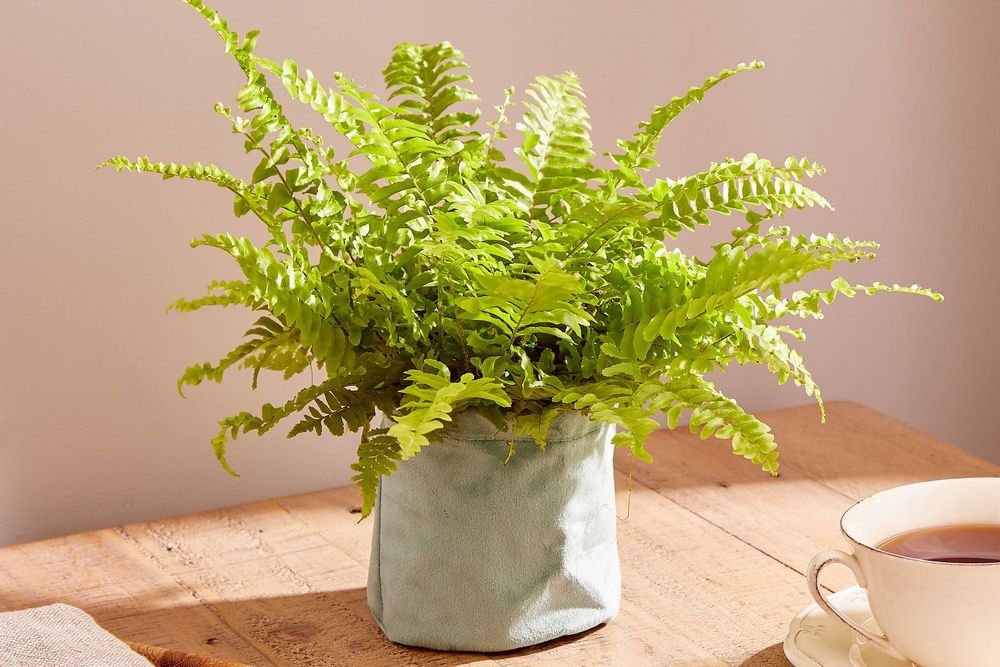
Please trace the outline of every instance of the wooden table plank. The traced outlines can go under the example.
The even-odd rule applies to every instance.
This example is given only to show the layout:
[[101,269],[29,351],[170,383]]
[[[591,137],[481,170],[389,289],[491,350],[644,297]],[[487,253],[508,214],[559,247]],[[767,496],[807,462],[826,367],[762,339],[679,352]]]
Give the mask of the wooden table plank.
[[954,477],[995,476],[1000,472],[999,467],[943,442],[861,404],[850,402],[834,402],[826,425],[817,427],[814,411],[798,408],[780,411],[775,433],[781,439],[787,468],[794,469],[856,501],[880,490],[912,482]]
[[[819,425],[819,412],[811,405],[779,411],[763,416],[773,427],[782,455],[782,473],[777,480],[729,453],[719,440],[701,441],[685,431],[659,432],[650,447],[654,457],[652,464],[631,464],[625,451],[618,452],[617,466],[621,469],[631,468],[633,477],[717,526],[769,554],[801,573],[819,548],[844,546],[839,529],[840,514],[855,502],[879,490],[912,482],[948,477],[1000,475],[999,468],[859,404],[839,400],[828,405],[828,423]],[[836,567],[824,580],[835,589],[854,584],[850,574]]]
[[[468,664],[472,656],[409,650],[385,641],[369,616],[364,594],[367,554],[360,551],[369,539],[369,524],[357,525],[349,505],[354,496],[337,491],[309,494],[306,504],[324,519],[322,532],[292,513],[279,512],[263,503],[124,528],[123,532],[195,599],[210,605],[255,648],[277,664]],[[620,525],[625,586],[622,617],[607,629],[545,650],[546,663],[577,664],[582,651],[595,660],[640,651],[654,661],[662,659],[662,647],[668,644],[677,659],[697,659],[703,665],[730,664],[766,639],[763,629],[785,622],[802,601],[797,575],[784,565],[706,523],[687,510],[639,484],[634,484],[632,504],[635,516],[656,516],[656,521],[631,520]],[[537,649],[474,659],[482,663],[537,664]],[[736,604],[743,608],[737,623],[712,606]],[[619,475],[619,500],[624,508],[627,480]],[[702,614],[697,623],[686,623],[694,609]],[[350,533],[349,548],[340,549],[341,536]],[[323,533],[332,543],[321,543]]]
[[[650,464],[628,462],[628,452],[619,451],[617,464],[620,469],[631,469],[633,478],[740,540],[758,549],[801,574],[809,559],[820,550],[817,545],[839,546],[841,542],[838,525],[840,516],[853,500],[807,477],[787,464],[777,480],[731,453],[727,444],[718,440],[703,442],[687,433],[659,433],[650,448],[654,461]],[[834,568],[832,574],[838,586],[850,585],[849,575]],[[643,521],[643,515],[633,515],[630,520]]]
[[[371,524],[356,522],[357,493],[351,488],[340,488],[176,518],[0,549],[0,609],[18,608],[60,600],[85,608],[110,630],[124,638],[257,665],[455,665],[622,664],[694,667],[787,665],[778,646],[790,617],[809,601],[801,575],[808,558],[821,549],[841,545],[837,523],[840,513],[853,501],[880,488],[929,478],[997,474],[999,469],[858,404],[832,403],[828,425],[820,427],[814,407],[795,408],[763,415],[776,431],[783,454],[783,474],[776,481],[733,456],[720,441],[703,442],[684,432],[662,432],[653,437],[654,464],[631,464],[622,451],[617,460],[619,513],[626,513],[631,468],[631,515],[618,524],[623,574],[622,614],[614,622],[584,635],[510,653],[487,655],[444,653],[401,647],[384,640],[367,611],[364,589]],[[850,584],[849,576],[838,574],[827,582],[833,589]]]
[[[432,653],[419,657],[382,639],[367,609],[364,592],[365,567],[272,502],[250,505],[128,527],[122,529],[195,598],[218,609],[225,621],[275,664],[413,664],[446,665],[456,664],[452,655]],[[354,526],[359,535],[370,532],[370,526]],[[339,515],[351,517],[346,506],[336,508]],[[299,539],[287,539],[297,533]]]
[[138,552],[112,530],[103,530],[0,549],[0,610],[10,610],[61,602],[83,608],[96,618],[106,629],[122,638],[145,644],[181,648],[200,655],[241,661],[251,665],[268,665],[272,664],[220,618],[214,610],[202,604],[157,567],[155,563]]

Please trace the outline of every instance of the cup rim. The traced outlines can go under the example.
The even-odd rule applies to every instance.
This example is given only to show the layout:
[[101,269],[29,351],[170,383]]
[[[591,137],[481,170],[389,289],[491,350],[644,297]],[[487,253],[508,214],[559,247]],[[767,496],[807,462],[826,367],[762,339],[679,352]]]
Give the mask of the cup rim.
[[843,512],[840,519],[840,529],[842,534],[853,547],[859,547],[870,552],[898,559],[935,566],[964,567],[982,568],[1000,566],[1000,562],[972,563],[964,563],[928,560],[906,556],[888,551],[864,543],[850,534],[845,525],[845,519],[850,512],[860,505],[880,495],[904,488],[918,486],[929,485],[944,482],[953,482],[979,480],[992,480],[1000,484],[1000,477],[991,477],[981,476],[973,477],[947,478],[910,483],[884,489],[869,495],[854,503]]

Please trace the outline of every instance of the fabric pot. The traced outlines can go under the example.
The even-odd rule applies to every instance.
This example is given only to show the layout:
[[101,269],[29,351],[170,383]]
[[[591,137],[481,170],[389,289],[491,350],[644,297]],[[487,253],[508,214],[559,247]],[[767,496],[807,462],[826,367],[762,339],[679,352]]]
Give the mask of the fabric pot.
[[390,641],[443,650],[505,651],[588,630],[617,616],[620,600],[620,572],[616,538],[612,428],[575,413],[562,413],[551,424],[544,452],[531,438],[517,439],[515,456],[504,466],[510,439],[478,412],[467,411],[454,416],[454,422],[415,457],[401,464],[396,472],[382,480],[375,511],[367,600],[377,622]]

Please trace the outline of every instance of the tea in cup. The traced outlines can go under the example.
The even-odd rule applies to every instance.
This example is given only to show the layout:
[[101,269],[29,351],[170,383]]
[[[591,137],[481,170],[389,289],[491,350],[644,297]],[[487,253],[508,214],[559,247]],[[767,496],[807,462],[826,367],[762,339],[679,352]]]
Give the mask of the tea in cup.
[[[917,483],[886,490],[862,500],[844,512],[840,527],[853,553],[832,550],[817,554],[807,569],[810,593],[821,608],[850,627],[852,631],[895,658],[911,661],[923,667],[984,667],[1000,664],[1000,478],[961,478]],[[884,634],[875,634],[839,612],[825,598],[817,580],[824,567],[837,563],[849,568],[866,591],[875,621]]]

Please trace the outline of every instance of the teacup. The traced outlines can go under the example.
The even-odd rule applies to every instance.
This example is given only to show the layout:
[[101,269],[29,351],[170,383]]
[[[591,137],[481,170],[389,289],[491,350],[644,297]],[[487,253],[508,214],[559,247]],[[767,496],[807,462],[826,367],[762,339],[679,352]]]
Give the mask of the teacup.
[[[897,659],[911,661],[922,667],[986,667],[1000,664],[1000,563],[957,563],[921,560],[887,552],[878,548],[889,539],[909,531],[942,526],[969,524],[1000,524],[1000,478],[962,478],[916,483],[883,491],[858,502],[844,513],[840,526],[853,554],[835,550],[819,553],[809,565],[807,573],[810,592],[819,606],[851,628],[853,632]],[[867,593],[874,618],[884,634],[873,633],[839,612],[825,598],[817,580],[823,568],[835,562],[847,566]]]

